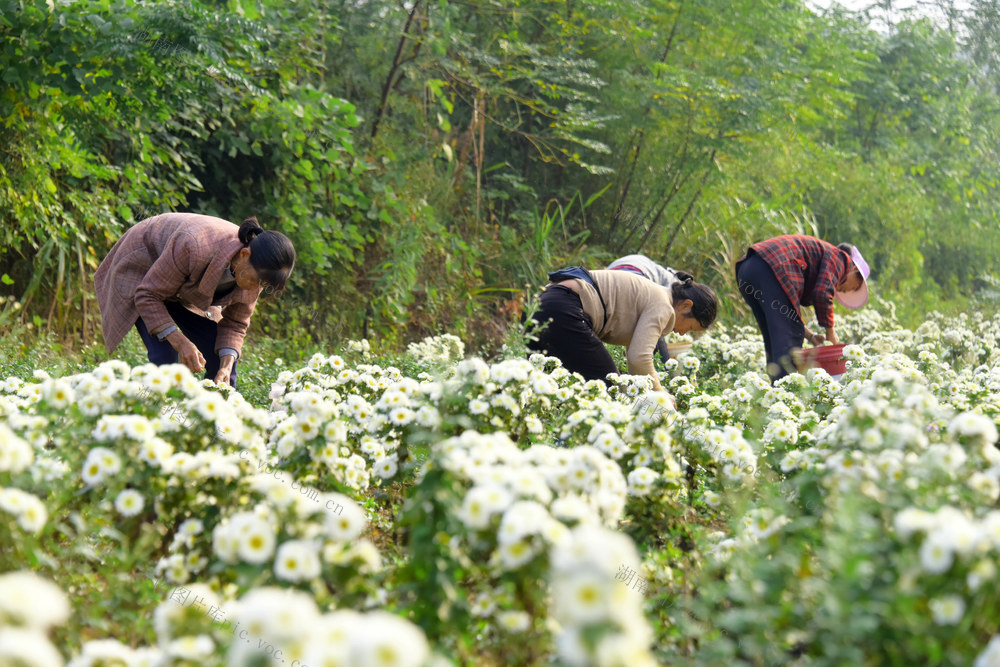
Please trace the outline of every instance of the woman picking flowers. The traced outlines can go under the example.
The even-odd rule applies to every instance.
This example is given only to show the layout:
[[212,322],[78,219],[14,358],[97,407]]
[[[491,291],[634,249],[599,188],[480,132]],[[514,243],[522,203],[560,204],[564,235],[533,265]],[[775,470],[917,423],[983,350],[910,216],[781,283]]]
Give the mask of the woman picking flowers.
[[263,289],[282,291],[295,263],[295,251],[290,240],[279,232],[263,230],[254,217],[239,226],[219,218],[189,213],[166,213],[143,220],[127,231],[115,244],[94,275],[106,346],[109,354],[120,344],[132,326],[136,327],[148,351],[149,362],[159,365],[181,362],[193,372],[206,371],[206,378],[235,385],[237,360],[258,297]]
[[[751,245],[747,253],[736,262],[736,277],[740,292],[753,312],[764,338],[768,372],[773,382],[795,369],[791,359],[792,350],[801,347],[804,338],[817,345],[827,340],[835,344],[839,342],[834,327],[833,298],[850,309],[859,309],[867,302],[869,294],[867,279],[871,270],[855,246],[846,243],[836,246],[817,238],[803,235],[783,235]],[[801,305],[814,306],[819,324],[825,328],[825,335],[811,332],[804,324],[800,311]]]
[[602,342],[627,346],[628,373],[651,376],[654,390],[663,391],[653,365],[652,354],[659,339],[670,331],[681,334],[707,329],[715,321],[717,313],[717,296],[707,285],[696,282],[689,276],[669,289],[630,272],[611,270],[588,271],[579,266],[548,274],[551,282],[541,294],[541,306],[534,316],[535,321],[548,324],[528,347],[559,358],[568,370],[580,373],[585,379],[604,379],[619,370]]

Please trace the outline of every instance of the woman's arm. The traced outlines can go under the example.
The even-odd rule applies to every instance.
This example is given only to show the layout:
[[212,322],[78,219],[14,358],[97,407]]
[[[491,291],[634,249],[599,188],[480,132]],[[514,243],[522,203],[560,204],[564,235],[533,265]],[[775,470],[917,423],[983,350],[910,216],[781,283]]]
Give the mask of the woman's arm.
[[234,302],[222,310],[222,319],[219,323],[215,347],[217,353],[224,348],[230,348],[235,351],[237,355],[241,354],[243,342],[252,315],[255,309],[256,302],[249,304],[238,302]]
[[[657,391],[664,391],[655,369],[652,356],[656,346],[663,333],[671,329],[673,321],[673,313],[671,309],[668,315],[663,313],[654,313],[650,308],[640,314],[626,353],[629,373],[636,375],[649,375],[653,380],[653,388]],[[669,321],[663,320],[669,315]]]
[[[164,304],[165,300],[176,295],[192,273],[192,264],[198,262],[193,236],[182,231],[172,235],[158,257],[147,271],[137,288],[133,299],[139,314],[151,335],[160,334],[172,326],[176,327]],[[179,360],[193,372],[203,371],[206,362],[199,350],[179,329],[175,329],[165,338],[177,352]]]
[[176,329],[165,338],[177,352],[179,361],[187,367],[193,372],[200,372],[205,369],[206,361],[204,357],[198,349],[179,329]]
[[255,308],[256,302],[249,304],[235,302],[222,310],[222,319],[218,326],[218,331],[216,339],[216,353],[220,355],[220,367],[215,379],[217,383],[229,383],[234,364],[241,353],[242,346],[251,316]]
[[811,294],[811,298],[818,322],[828,333],[827,339],[836,341],[836,334],[830,335],[834,327],[834,295],[837,287],[843,279],[848,267],[837,261],[836,255],[826,254],[820,263],[815,284]]
[[834,326],[825,327],[825,334],[814,333],[806,327],[805,330],[805,336],[808,341],[817,346],[828,340],[835,345],[839,344],[839,340],[836,334]]
[[192,273],[191,266],[195,259],[194,239],[187,233],[180,232],[171,236],[167,244],[145,274],[135,291],[134,303],[150,334],[156,335],[162,332],[174,323],[163,302],[176,295]]

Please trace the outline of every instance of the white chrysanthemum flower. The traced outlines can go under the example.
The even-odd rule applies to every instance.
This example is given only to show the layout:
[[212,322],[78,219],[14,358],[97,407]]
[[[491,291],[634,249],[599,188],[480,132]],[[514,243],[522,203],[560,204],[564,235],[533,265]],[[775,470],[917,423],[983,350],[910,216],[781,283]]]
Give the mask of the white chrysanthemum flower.
[[144,507],[144,498],[139,492],[133,489],[125,489],[119,493],[114,503],[117,510],[122,516],[131,517],[140,513]]
[[441,422],[441,415],[435,407],[426,405],[421,407],[417,410],[415,419],[418,425],[424,428],[431,429],[437,428]]
[[[583,637],[583,629],[575,626],[570,626],[562,629],[556,637],[557,650],[560,657],[569,665],[587,665],[593,663],[589,648]],[[676,363],[675,359],[668,360]]]
[[277,578],[293,582],[308,581],[318,577],[321,571],[321,566],[318,547],[314,542],[307,540],[292,540],[284,543],[279,547],[275,559],[274,570]]
[[514,503],[504,512],[497,535],[497,540],[502,544],[519,541],[531,535],[537,534],[544,528],[547,521],[551,518],[546,508],[538,502],[532,501],[519,501]]
[[949,570],[954,560],[954,555],[951,547],[941,533],[935,532],[928,536],[921,545],[920,554],[921,565],[926,572],[933,574],[939,574]]
[[628,474],[628,490],[630,495],[641,497],[647,495],[651,490],[653,485],[659,476],[655,471],[647,467],[638,467]]
[[277,644],[300,639],[309,628],[313,627],[319,616],[315,602],[310,594],[295,590],[270,587],[258,587],[250,590],[235,604],[234,617],[240,621],[252,637],[265,638],[272,643]]
[[959,623],[964,615],[965,611],[965,601],[960,595],[946,595],[939,598],[933,599],[928,603],[930,607],[934,621],[938,625],[955,625]]
[[318,415],[314,414],[310,414],[300,413],[294,417],[294,432],[304,441],[308,441],[320,435],[320,419]]
[[897,534],[903,539],[907,539],[914,533],[918,531],[927,531],[936,525],[936,520],[933,514],[916,508],[906,508],[898,513],[894,519],[894,527]]
[[275,529],[271,524],[252,513],[244,512],[238,514],[231,519],[230,528],[236,540],[236,552],[240,559],[246,562],[254,564],[262,564],[271,558],[274,553],[276,538]]
[[210,657],[213,653],[215,649],[215,645],[212,639],[207,635],[202,634],[197,636],[191,635],[182,637],[172,641],[166,648],[166,652],[168,656],[181,660],[203,661]]
[[347,424],[339,419],[328,422],[325,426],[323,432],[324,439],[329,443],[334,444],[345,442],[348,434]]
[[535,434],[540,434],[544,432],[544,427],[540,419],[532,414],[525,417],[524,422],[525,427],[528,433]]
[[487,618],[491,616],[496,609],[496,602],[486,594],[475,597],[470,609],[470,613],[474,616],[482,618]]
[[[0,665],[8,665],[22,667],[62,667],[64,663],[62,656],[49,641],[45,634],[35,629],[14,627],[0,627]],[[75,667],[71,661],[70,667]]]
[[553,598],[556,604],[558,617],[566,623],[574,625],[585,625],[599,623],[608,619],[611,612],[611,587],[615,585],[622,586],[606,574],[588,571],[575,574],[571,572],[557,578],[553,586]]
[[499,560],[503,568],[509,570],[513,570],[528,562],[538,554],[538,549],[528,540],[519,540],[514,542],[501,543],[498,549]]
[[988,443],[995,443],[998,438],[998,433],[996,425],[992,419],[986,416],[978,414],[966,412],[961,414],[956,417],[949,423],[948,428],[950,432],[959,436],[979,438]]
[[984,537],[992,542],[994,549],[1000,549],[1000,511],[992,510],[981,520],[980,525]]
[[374,611],[360,617],[360,622],[354,623],[348,630],[349,641],[348,658],[343,664],[352,666],[375,667],[420,667],[425,664],[430,655],[430,647],[424,634],[417,626],[408,621],[388,612]]
[[162,467],[165,461],[167,461],[173,453],[173,447],[169,442],[157,437],[144,441],[140,446],[139,459],[150,465]]
[[785,525],[789,523],[789,519],[783,515],[775,517],[773,510],[766,508],[760,508],[751,510],[745,514],[742,520],[745,528],[745,534],[749,539],[756,540],[764,540],[777,532]]
[[144,442],[149,440],[155,436],[155,431],[151,423],[146,417],[140,416],[131,416],[124,424],[124,432],[127,437],[139,442]]
[[222,414],[227,407],[227,403],[220,393],[213,392],[203,392],[201,396],[193,400],[189,405],[203,418],[207,421],[214,422],[217,417]]
[[416,415],[414,411],[408,407],[402,406],[393,408],[389,412],[389,417],[392,424],[399,426],[404,426],[414,421]]
[[491,506],[486,497],[488,487],[478,486],[469,490],[466,494],[458,514],[459,519],[471,530],[483,530],[487,528],[493,515],[496,511]]
[[59,379],[46,384],[44,392],[45,397],[50,406],[60,410],[65,408],[75,400],[75,393],[69,383],[64,379]]
[[1000,635],[994,635],[985,648],[976,658],[972,667],[1000,667]]
[[700,367],[701,363],[699,359],[692,354],[685,354],[680,361],[680,365],[687,371],[696,372]]
[[34,460],[34,451],[28,443],[17,435],[4,424],[0,424],[0,472],[18,473],[28,468]]
[[865,358],[865,353],[862,347],[854,344],[850,344],[843,347],[842,356],[851,361],[860,362]]
[[996,576],[997,568],[993,561],[987,558],[983,558],[976,563],[970,570],[967,576],[967,584],[972,592],[977,591],[985,582],[993,580]]
[[324,514],[324,523],[327,535],[336,542],[350,542],[358,538],[366,526],[367,520],[363,510],[354,500],[337,493],[328,493],[319,499],[323,502]]
[[81,475],[84,482],[89,485],[96,485],[101,483],[110,476],[116,474],[121,468],[120,458],[112,450],[102,447],[96,447],[91,449],[84,463]]
[[498,627],[507,632],[524,632],[531,626],[531,619],[530,615],[523,611],[517,610],[509,610],[500,612],[496,614],[496,619]]
[[380,458],[374,463],[373,468],[376,474],[383,479],[390,479],[395,476],[398,470],[398,465],[396,455]]
[[[20,510],[18,513],[18,523],[24,531],[34,534],[38,534],[46,524],[48,517],[47,508],[41,500],[32,494],[28,493],[23,493],[20,502]],[[9,491],[13,491],[17,489],[9,489]]]
[[71,610],[66,594],[58,586],[30,571],[18,571],[0,574],[0,625],[9,624],[21,625],[29,629],[46,633],[51,627],[64,625],[69,618]]

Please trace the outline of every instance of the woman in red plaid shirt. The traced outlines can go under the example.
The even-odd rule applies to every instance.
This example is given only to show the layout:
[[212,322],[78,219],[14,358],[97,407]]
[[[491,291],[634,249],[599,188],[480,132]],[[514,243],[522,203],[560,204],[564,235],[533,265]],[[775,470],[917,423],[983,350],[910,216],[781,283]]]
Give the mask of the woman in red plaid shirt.
[[[768,372],[773,382],[795,369],[791,359],[792,349],[801,348],[804,338],[817,345],[827,340],[834,344],[839,343],[834,326],[833,303],[834,297],[845,307],[856,309],[867,303],[869,292],[867,282],[870,270],[857,248],[850,244],[833,245],[825,241],[805,235],[783,235],[752,245],[736,264],[736,277],[740,292],[753,312],[764,338]],[[814,333],[805,326],[799,309],[803,306],[813,306],[819,324],[825,328],[825,334]]]

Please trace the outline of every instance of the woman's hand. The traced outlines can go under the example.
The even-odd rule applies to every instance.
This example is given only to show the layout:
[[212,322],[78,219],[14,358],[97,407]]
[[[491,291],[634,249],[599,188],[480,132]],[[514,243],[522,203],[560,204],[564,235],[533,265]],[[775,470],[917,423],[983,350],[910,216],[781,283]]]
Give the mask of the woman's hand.
[[839,340],[833,327],[827,327],[826,330],[826,340],[830,341],[834,345],[839,345]]
[[220,369],[213,380],[218,384],[229,384],[233,367],[235,361],[235,357],[227,354],[221,357]]
[[825,342],[826,338],[823,334],[813,332],[806,330],[806,340],[815,346],[821,345]]
[[166,339],[178,353],[179,362],[183,364],[193,373],[198,373],[204,371],[206,362],[204,357],[198,349],[185,335],[178,330],[170,334]]

